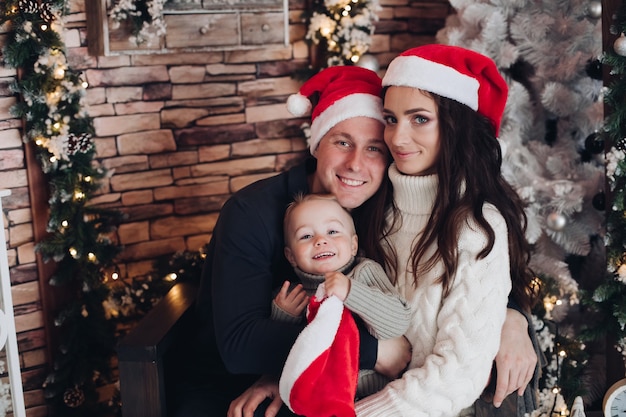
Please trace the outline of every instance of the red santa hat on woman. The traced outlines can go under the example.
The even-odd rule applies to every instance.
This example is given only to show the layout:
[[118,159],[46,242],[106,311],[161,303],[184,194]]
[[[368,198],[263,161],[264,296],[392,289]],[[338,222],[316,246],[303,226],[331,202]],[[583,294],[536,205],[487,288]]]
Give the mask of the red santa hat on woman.
[[383,86],[401,86],[417,88],[451,99],[466,105],[491,120],[495,130],[495,135],[498,136],[500,125],[508,94],[508,86],[491,59],[474,51],[456,46],[433,44],[418,47],[407,50],[391,61],[383,79]]
[[312,120],[308,144],[311,152],[314,155],[321,138],[331,129],[340,122],[355,117],[369,117],[383,122],[380,78],[375,72],[365,68],[353,66],[337,66],[324,69],[305,82],[301,87],[299,93],[291,95],[287,102],[287,107],[291,114],[298,117],[303,116],[312,109],[311,97],[319,93],[319,100],[313,109],[311,116]]

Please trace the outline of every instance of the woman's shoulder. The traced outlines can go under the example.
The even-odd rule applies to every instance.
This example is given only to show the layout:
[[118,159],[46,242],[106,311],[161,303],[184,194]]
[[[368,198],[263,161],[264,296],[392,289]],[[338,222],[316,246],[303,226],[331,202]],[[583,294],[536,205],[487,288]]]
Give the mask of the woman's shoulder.
[[[496,235],[507,234],[508,232],[506,221],[499,210],[494,205],[486,202],[483,206],[482,211],[483,217],[493,230]],[[486,232],[479,224],[475,218],[472,217],[467,219],[465,227],[462,227],[460,235],[460,240],[465,240],[469,239],[476,242],[478,240],[486,242],[487,236]]]

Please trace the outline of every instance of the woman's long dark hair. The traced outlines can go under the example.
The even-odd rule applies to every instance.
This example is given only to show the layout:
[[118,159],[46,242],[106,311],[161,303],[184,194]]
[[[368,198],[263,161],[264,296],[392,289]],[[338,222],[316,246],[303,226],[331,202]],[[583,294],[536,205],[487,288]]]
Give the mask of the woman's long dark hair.
[[[529,267],[530,247],[525,237],[526,221],[523,203],[514,189],[501,175],[502,155],[491,121],[468,107],[453,100],[432,94],[438,109],[441,144],[437,170],[439,179],[437,197],[427,226],[420,238],[413,245],[410,264],[415,284],[423,273],[428,271],[441,261],[445,269],[440,278],[445,293],[449,292],[458,263],[457,243],[460,231],[470,218],[484,231],[489,241],[478,255],[479,259],[487,256],[493,248],[495,237],[494,231],[483,215],[483,204],[490,203],[497,208],[507,224],[513,300],[527,312],[534,302],[535,295],[532,288],[533,274]],[[397,256],[391,245],[383,244],[389,234],[401,227],[397,210],[393,203],[393,189],[387,178],[380,191],[368,203],[370,215],[367,219],[367,225],[358,225],[361,247],[365,255],[383,264],[395,274],[397,270]],[[434,244],[439,249],[431,256],[426,258],[427,249]],[[386,225],[385,219],[391,209],[394,224]]]

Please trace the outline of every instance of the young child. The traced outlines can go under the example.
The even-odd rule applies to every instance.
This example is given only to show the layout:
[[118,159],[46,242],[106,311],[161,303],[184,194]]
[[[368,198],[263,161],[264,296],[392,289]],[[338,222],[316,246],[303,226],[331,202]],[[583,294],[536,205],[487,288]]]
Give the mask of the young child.
[[[357,257],[358,240],[351,214],[342,207],[332,195],[309,194],[297,196],[287,209],[284,220],[285,246],[285,255],[302,283],[295,286],[286,281],[272,302],[272,319],[295,322],[305,321],[304,312],[310,297],[323,291],[326,297],[335,296],[341,300],[346,308],[363,321],[370,334],[379,339],[386,339],[403,335],[407,329],[410,310],[399,296],[381,266],[372,260]],[[371,370],[360,370],[357,387],[357,399],[381,390],[389,381],[386,377]]]

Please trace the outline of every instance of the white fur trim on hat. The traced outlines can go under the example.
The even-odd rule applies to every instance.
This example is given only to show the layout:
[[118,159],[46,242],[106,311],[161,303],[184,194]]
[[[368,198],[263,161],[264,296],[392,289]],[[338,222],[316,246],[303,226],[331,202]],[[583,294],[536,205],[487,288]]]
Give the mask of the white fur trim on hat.
[[279,383],[279,388],[280,396],[287,406],[291,409],[290,398],[291,389],[302,374],[316,359],[329,349],[335,339],[342,317],[344,306],[342,301],[335,296],[332,296],[321,303],[315,317],[304,329],[300,334],[293,345],[285,363]]
[[384,123],[382,112],[382,102],[381,98],[370,94],[362,93],[355,93],[347,96],[335,102],[315,118],[311,125],[311,134],[309,140],[309,146],[311,154],[315,155],[319,143],[324,135],[335,126],[339,123],[348,119],[356,117],[369,117]]
[[478,92],[480,85],[479,81],[474,78],[459,72],[452,67],[415,56],[398,56],[390,63],[382,82],[383,87],[390,86],[402,86],[422,89],[457,101],[468,106],[474,110],[478,110]]
[[294,116],[298,117],[303,116],[309,112],[312,108],[312,104],[308,98],[301,94],[297,93],[289,96],[287,102],[287,108],[290,113]]

